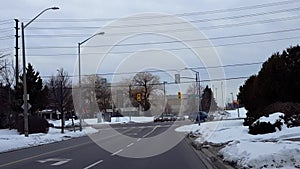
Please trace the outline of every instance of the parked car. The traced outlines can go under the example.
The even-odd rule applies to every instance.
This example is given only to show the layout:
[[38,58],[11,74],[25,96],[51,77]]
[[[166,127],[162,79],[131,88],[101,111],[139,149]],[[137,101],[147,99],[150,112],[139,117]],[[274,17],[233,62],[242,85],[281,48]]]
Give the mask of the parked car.
[[164,113],[158,116],[155,116],[154,118],[154,122],[158,122],[171,121],[175,121],[176,120],[176,116],[172,114],[164,114]]
[[206,112],[202,111],[198,112],[196,112],[189,114],[189,118],[193,123],[194,121],[197,122],[200,120],[200,122],[203,121],[203,122],[206,121],[206,120],[208,116],[208,114]]
[[176,119],[177,121],[181,121],[185,120],[185,116],[177,116]]

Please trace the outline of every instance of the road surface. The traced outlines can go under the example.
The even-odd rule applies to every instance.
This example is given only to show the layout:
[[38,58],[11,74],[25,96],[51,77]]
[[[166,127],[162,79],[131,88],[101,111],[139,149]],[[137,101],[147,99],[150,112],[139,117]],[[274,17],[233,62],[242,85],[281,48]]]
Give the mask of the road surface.
[[[155,148],[156,145],[151,144],[142,144],[144,138],[150,138],[159,135],[169,129],[173,129],[177,126],[172,126],[170,122],[166,122],[162,123],[145,123],[139,124],[135,123],[125,124],[111,125],[111,127],[105,126],[93,126],[99,130],[95,135],[113,130],[120,134],[111,135],[108,137],[102,137],[97,140],[103,144],[110,145],[115,151],[107,151],[96,144],[91,138],[87,136],[35,147],[28,148],[0,154],[0,169],[17,169],[24,168],[37,169],[41,168],[46,169],[60,168],[71,169],[88,169],[92,168],[107,169],[138,169],[142,168],[157,169],[165,169],[169,168],[174,169],[205,169],[206,167],[202,160],[184,138],[174,147],[164,153],[149,157],[137,158],[124,157],[122,154],[138,154],[137,150],[142,152],[144,148],[150,149]],[[118,142],[116,141],[125,136],[131,138],[129,142],[125,141]],[[164,142],[159,145],[166,145]]]

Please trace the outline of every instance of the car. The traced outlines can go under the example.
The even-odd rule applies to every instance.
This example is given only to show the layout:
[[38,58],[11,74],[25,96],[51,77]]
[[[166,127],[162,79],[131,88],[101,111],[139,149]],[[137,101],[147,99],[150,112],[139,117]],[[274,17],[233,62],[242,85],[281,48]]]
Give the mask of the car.
[[158,122],[161,121],[159,122],[170,121],[175,121],[176,120],[176,116],[172,114],[168,114],[162,113],[161,115],[157,116],[154,117],[154,122]]
[[177,116],[176,119],[177,121],[181,121],[185,120],[185,116]]
[[198,121],[200,117],[200,123],[201,121],[205,122],[208,116],[208,114],[207,113],[203,111],[198,111],[200,112],[196,112],[189,114],[189,117],[187,118],[193,122],[196,121],[194,122],[198,122]]

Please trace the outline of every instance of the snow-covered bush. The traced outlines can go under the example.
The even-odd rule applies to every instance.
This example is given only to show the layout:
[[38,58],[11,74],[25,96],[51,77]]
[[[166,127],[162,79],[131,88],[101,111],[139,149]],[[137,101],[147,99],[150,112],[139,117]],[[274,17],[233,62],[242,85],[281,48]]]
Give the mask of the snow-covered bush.
[[255,134],[253,135],[259,134],[263,134],[276,132],[276,128],[279,130],[281,130],[283,124],[282,120],[283,121],[284,114],[282,113],[276,113],[269,115],[269,117],[264,117],[264,116],[257,120],[251,125],[249,127],[249,134]]

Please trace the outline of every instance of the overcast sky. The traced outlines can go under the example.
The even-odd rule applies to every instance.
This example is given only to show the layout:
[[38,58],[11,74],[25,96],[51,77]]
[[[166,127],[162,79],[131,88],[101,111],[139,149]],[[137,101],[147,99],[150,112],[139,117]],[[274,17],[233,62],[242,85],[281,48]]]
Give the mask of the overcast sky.
[[[47,11],[25,29],[26,39],[26,51],[27,61],[33,64],[35,68],[45,78],[56,73],[57,68],[63,68],[71,75],[78,75],[76,68],[77,54],[77,44],[97,32],[105,30],[103,37],[97,37],[100,41],[90,42],[86,45],[106,45],[110,45],[115,33],[125,33],[127,38],[119,42],[120,46],[111,47],[104,61],[98,65],[97,73],[115,72],[118,66],[125,64],[127,56],[137,57],[136,51],[152,49],[161,49],[165,52],[153,52],[147,53],[146,62],[156,61],[165,66],[160,67],[158,64],[147,69],[176,69],[178,74],[185,67],[195,68],[205,66],[215,66],[211,64],[202,63],[205,59],[211,58],[210,54],[206,53],[200,56],[200,60],[195,59],[190,50],[172,50],[186,47],[179,42],[170,43],[168,42],[177,40],[169,36],[159,36],[154,34],[130,37],[131,25],[144,25],[143,28],[134,28],[139,32],[147,28],[147,32],[155,31],[156,28],[162,30],[164,35],[186,28],[181,24],[171,24],[166,27],[165,23],[174,23],[174,19],[165,20],[156,18],[145,20],[139,16],[145,13],[167,14],[188,22],[199,31],[200,36],[185,32],[186,36],[185,40],[197,39],[196,37],[205,37],[209,39],[214,51],[220,60],[216,65],[225,65],[263,62],[275,52],[280,51],[288,47],[299,43],[300,22],[299,20],[300,0],[268,0],[264,1],[252,0],[163,0],[133,0],[129,1],[121,0],[112,0],[108,1],[94,0],[45,0],[41,1],[31,0],[11,0],[2,2],[0,8],[0,52],[5,53],[11,53],[11,59],[14,59],[14,29],[15,23],[13,19],[18,19],[26,23],[44,9],[57,5],[61,9],[54,11]],[[203,81],[203,85],[209,84],[217,95],[219,103],[231,100],[231,91],[234,95],[234,100],[240,86],[246,79],[238,80],[228,80],[221,85],[221,81],[210,83]],[[245,66],[224,67],[225,78],[232,78],[248,76],[255,74],[259,71],[261,63]],[[212,73],[204,69],[196,69],[203,80],[209,79]],[[161,81],[172,81],[174,72],[167,72],[167,75],[161,75]],[[121,22],[117,19],[129,17],[136,15],[135,22],[125,21]],[[130,43],[148,43],[167,42],[162,43],[132,46],[121,45]],[[185,66],[167,57],[168,52],[183,62]],[[90,58],[84,58],[84,48],[82,61],[87,65]],[[116,32],[109,26],[122,26]],[[88,68],[83,66],[82,73],[88,73]],[[156,23],[160,28],[152,27]],[[158,60],[156,56],[165,55],[166,57],[161,56]],[[200,47],[206,44],[200,42]],[[223,86],[223,100],[221,93]],[[118,71],[123,70],[119,66]],[[137,64],[142,61],[136,60]],[[120,54],[111,54],[115,52]]]

